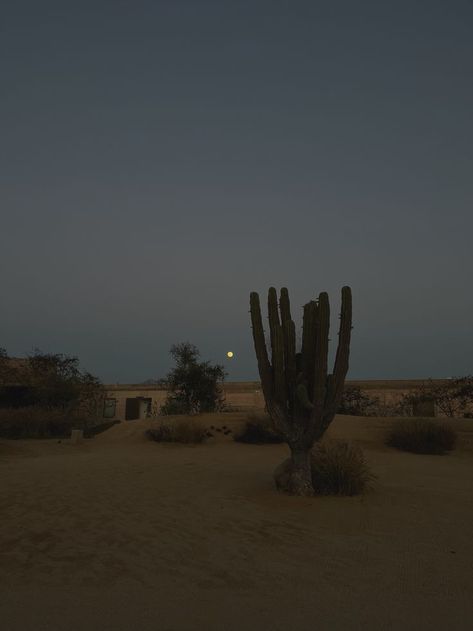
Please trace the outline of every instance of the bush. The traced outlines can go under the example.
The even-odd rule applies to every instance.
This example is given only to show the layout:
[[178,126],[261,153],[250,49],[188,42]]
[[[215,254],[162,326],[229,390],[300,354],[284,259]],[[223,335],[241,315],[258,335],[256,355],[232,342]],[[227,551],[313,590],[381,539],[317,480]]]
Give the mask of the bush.
[[168,395],[165,403],[161,405],[160,410],[160,414],[165,415],[183,415],[189,413],[189,407],[187,403],[178,396]]
[[170,442],[186,444],[197,443],[203,443],[208,437],[206,428],[202,426],[199,422],[188,420],[177,421],[162,422],[156,427],[148,430],[144,433],[149,439],[158,442]]
[[240,431],[235,433],[234,438],[235,441],[249,444],[273,444],[286,442],[282,436],[281,436],[273,429],[270,417],[262,414],[250,414],[244,426]]
[[358,416],[378,416],[380,405],[380,399],[377,397],[372,398],[363,392],[359,386],[346,386],[343,392],[339,407],[338,406],[337,414],[353,415]]
[[74,416],[57,409],[47,409],[36,406],[29,406],[25,408],[6,408],[0,409],[0,438],[17,439],[56,438],[69,438],[72,429],[85,429],[89,427],[90,420]]
[[377,478],[371,472],[364,458],[364,454],[358,446],[340,440],[328,440],[316,444],[313,450],[311,459],[313,487],[317,495],[336,495],[351,496],[360,494],[371,487],[371,483]]
[[199,350],[193,345],[187,342],[171,346],[170,352],[176,363],[175,368],[164,378],[158,383],[169,391],[166,401],[160,411],[163,415],[178,414],[188,414],[220,411],[224,404],[222,390],[223,382],[226,374],[222,365],[213,366],[208,362],[198,362]]
[[21,408],[32,406],[50,410],[54,408],[62,411],[63,414],[72,412],[88,416],[96,415],[101,408],[104,396],[104,389],[99,379],[91,374],[80,369],[78,358],[61,354],[42,353],[37,348],[33,354],[24,359],[10,358],[4,349],[0,349],[0,406],[4,408]]
[[445,424],[423,419],[404,419],[394,423],[391,428],[386,438],[386,445],[401,450],[421,454],[444,454],[454,448],[457,436],[454,429]]

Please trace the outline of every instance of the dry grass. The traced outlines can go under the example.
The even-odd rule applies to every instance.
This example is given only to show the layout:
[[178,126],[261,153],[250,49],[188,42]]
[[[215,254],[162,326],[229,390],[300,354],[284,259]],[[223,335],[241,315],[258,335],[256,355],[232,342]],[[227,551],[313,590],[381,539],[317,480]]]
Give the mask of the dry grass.
[[351,496],[360,494],[369,489],[376,476],[372,474],[366,462],[361,448],[348,442],[339,440],[327,440],[314,446],[312,458],[312,479],[315,492],[319,495],[338,495]]
[[285,442],[283,437],[274,431],[270,417],[266,414],[250,413],[242,429],[234,435],[234,441],[250,444],[275,444]]
[[404,451],[421,454],[443,455],[454,448],[457,440],[457,435],[454,429],[446,424],[426,419],[405,419],[394,422],[386,437],[386,445]]
[[76,417],[61,410],[53,409],[47,409],[36,406],[30,406],[22,408],[8,408],[0,409],[0,437],[11,439],[50,438],[69,438],[72,428],[85,429],[93,426],[98,423],[90,419]]
[[196,444],[204,442],[208,437],[208,433],[205,427],[198,421],[185,419],[176,421],[163,421],[157,427],[146,430],[145,434],[149,439],[158,442],[169,442],[187,444]]

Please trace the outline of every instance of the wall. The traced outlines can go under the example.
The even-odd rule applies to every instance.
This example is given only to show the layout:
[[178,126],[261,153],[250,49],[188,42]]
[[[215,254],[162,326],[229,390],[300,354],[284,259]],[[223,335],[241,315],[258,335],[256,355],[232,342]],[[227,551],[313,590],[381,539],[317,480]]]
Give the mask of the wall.
[[[345,385],[357,386],[371,397],[379,397],[382,403],[391,404],[397,402],[404,393],[417,388],[427,381],[423,380],[374,380],[356,381],[347,381]],[[152,399],[152,407],[156,410],[164,403],[167,392],[155,386],[147,386],[128,384],[106,386],[107,397],[117,399],[115,419],[125,420],[126,398],[143,397]],[[264,409],[264,400],[259,382],[229,382],[224,387],[226,404],[231,408],[246,409]],[[444,380],[433,380],[440,383]]]

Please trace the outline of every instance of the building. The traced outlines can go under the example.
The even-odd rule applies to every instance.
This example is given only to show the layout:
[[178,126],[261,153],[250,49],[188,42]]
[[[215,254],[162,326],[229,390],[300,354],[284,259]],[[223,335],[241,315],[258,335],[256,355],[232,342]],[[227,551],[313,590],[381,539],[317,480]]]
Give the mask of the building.
[[[106,392],[103,414],[106,419],[115,420],[132,420],[146,418],[153,418],[159,415],[159,409],[166,399],[167,393],[165,389],[155,385],[116,384],[105,386]],[[392,405],[399,401],[404,394],[426,384],[426,380],[372,380],[356,381],[346,381],[346,386],[356,386],[371,397],[379,397],[381,404]],[[224,384],[225,403],[230,410],[263,410],[265,406],[260,381],[253,382],[229,382]],[[436,416],[438,411],[433,405],[423,404],[420,409],[414,410],[414,415],[429,416]],[[446,380],[434,380],[434,382],[442,382]]]

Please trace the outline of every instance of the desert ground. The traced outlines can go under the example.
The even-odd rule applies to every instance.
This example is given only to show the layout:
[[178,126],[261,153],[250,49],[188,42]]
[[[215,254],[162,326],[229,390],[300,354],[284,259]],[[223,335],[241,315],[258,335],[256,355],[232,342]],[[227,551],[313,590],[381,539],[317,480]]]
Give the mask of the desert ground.
[[[1,509],[0,542],[0,626],[5,631],[149,631],[241,631],[434,630],[465,631],[473,625],[473,420],[450,420],[460,434],[457,449],[445,457],[402,453],[383,446],[383,436],[391,419],[336,416],[327,436],[357,441],[378,478],[373,489],[364,496],[297,498],[276,493],[271,472],[288,454],[286,445],[242,445],[219,433],[206,444],[196,446],[156,444],[142,435],[155,421],[122,422],[102,434],[78,444],[54,440],[0,441]],[[245,415],[230,413],[202,417],[208,425],[239,427]]]

